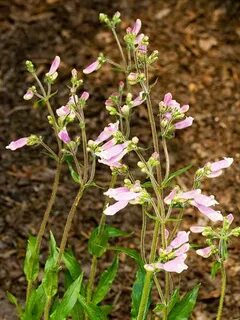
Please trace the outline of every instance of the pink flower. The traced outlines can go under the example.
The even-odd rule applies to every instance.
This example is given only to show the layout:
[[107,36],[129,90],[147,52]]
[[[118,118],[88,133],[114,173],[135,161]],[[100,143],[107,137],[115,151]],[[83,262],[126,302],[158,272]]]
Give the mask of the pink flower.
[[210,173],[206,175],[208,176],[206,177],[212,178],[217,177],[221,175],[223,171],[221,170],[227,168],[231,166],[233,162],[233,158],[225,157],[224,158],[224,159],[219,161],[207,164],[208,169],[209,167]]
[[65,143],[69,143],[71,140],[67,131],[66,128],[63,128],[58,134],[59,139],[63,141]]
[[191,232],[194,233],[202,233],[204,231],[205,227],[199,226],[194,226],[190,227]]
[[190,248],[190,246],[188,242],[189,240],[189,232],[181,231],[179,231],[176,237],[165,250],[161,249],[159,251],[159,256],[160,254],[159,260],[158,262],[150,264],[144,266],[146,270],[152,271],[152,272],[156,270],[164,270],[168,272],[173,272],[180,273],[188,268],[188,267],[185,263],[186,257],[187,259],[187,254],[186,254]]
[[211,246],[206,247],[201,249],[196,250],[196,253],[201,256],[205,258],[207,258],[211,255],[212,251],[212,250]]
[[100,134],[95,141],[95,143],[99,144],[100,143],[105,141],[110,138],[110,137],[114,135],[113,134],[117,132],[119,127],[119,121],[115,122],[117,123],[111,123],[106,127],[104,129]]
[[137,191],[139,192],[134,191],[136,184],[131,188],[125,187],[121,187],[113,189],[113,188],[110,189],[106,192],[104,194],[111,198],[112,198],[117,201],[115,204],[109,206],[104,210],[104,214],[107,215],[113,215],[119,211],[127,206],[129,202],[136,200],[141,196],[141,190]]
[[139,35],[138,34],[141,28],[142,24],[141,20],[139,19],[137,19],[134,24],[132,28],[130,27],[127,28],[127,33],[131,33],[135,35]]
[[65,106],[63,106],[57,109],[56,112],[59,117],[64,116],[65,116],[69,115],[71,110],[70,109],[67,105]]
[[175,129],[183,129],[188,127],[192,125],[194,118],[192,117],[187,117],[187,118],[181,121],[174,124]]
[[85,68],[83,71],[84,74],[89,74],[97,70],[101,67],[101,65],[99,61],[100,60],[97,60],[95,61]]
[[28,141],[28,137],[24,137],[22,138],[21,138],[17,140],[13,141],[7,146],[6,145],[6,149],[8,149],[14,151],[17,149],[24,147],[26,144],[27,146]]
[[145,98],[143,96],[143,92],[140,92],[138,96],[133,100],[133,105],[134,107],[137,106],[141,105],[145,100]]
[[23,98],[25,100],[29,100],[33,98],[34,94],[33,90],[32,90],[30,87],[24,95]]
[[210,207],[213,206],[218,203],[215,199],[214,196],[208,196],[201,194],[201,190],[199,189],[192,190],[187,192],[182,192],[176,188],[174,188],[166,198],[165,196],[164,202],[169,205],[173,203],[179,203],[188,204],[188,203],[195,207],[202,213],[207,216],[210,220],[214,221],[214,222],[223,220],[223,217],[220,211],[216,211]]
[[59,68],[60,62],[60,57],[58,56],[56,56],[52,62],[51,66],[48,73],[47,74],[48,76],[52,76],[57,70]]
[[86,91],[84,91],[81,96],[80,99],[85,100],[83,101],[87,101],[89,98],[89,93]]
[[234,218],[233,214],[230,214],[226,216],[226,218],[229,224],[233,224],[232,223],[234,219]]

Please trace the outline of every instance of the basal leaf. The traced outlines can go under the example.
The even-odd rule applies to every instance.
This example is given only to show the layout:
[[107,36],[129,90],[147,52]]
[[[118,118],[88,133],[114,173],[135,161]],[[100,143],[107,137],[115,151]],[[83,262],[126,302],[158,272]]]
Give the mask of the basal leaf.
[[105,297],[110,290],[113,282],[116,276],[118,270],[118,266],[119,262],[118,256],[116,256],[113,262],[109,268],[103,272],[101,276],[100,277],[97,287],[93,295],[92,303],[97,304],[101,302]]
[[86,299],[80,294],[79,293],[78,300],[84,309],[88,316],[90,320],[108,320],[108,318],[105,312],[98,306],[90,302],[91,303],[87,303]]

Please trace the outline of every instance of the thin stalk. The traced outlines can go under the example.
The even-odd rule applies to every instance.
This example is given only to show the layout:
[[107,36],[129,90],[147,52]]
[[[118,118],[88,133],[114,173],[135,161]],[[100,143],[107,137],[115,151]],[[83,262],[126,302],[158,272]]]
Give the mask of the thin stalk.
[[165,156],[166,163],[166,167],[165,178],[163,179],[167,179],[168,175],[169,177],[170,167],[170,162],[169,155],[167,147],[166,139],[164,138],[163,137],[162,142],[163,148]]
[[95,256],[93,256],[91,266],[89,278],[87,289],[87,303],[89,303],[91,301],[93,289],[94,287],[94,282],[96,273],[97,265],[97,257]]
[[125,68],[125,72],[127,72],[127,62],[124,54],[123,49],[120,42],[116,32],[115,28],[112,28],[112,32],[116,41],[118,47],[123,61],[124,63]]
[[85,187],[81,186],[76,196],[68,215],[64,230],[60,246],[58,258],[57,263],[57,265],[60,265],[64,251],[66,246],[69,233],[69,232],[71,228],[73,219],[75,215],[77,207],[81,198],[83,194],[84,188]]
[[[38,254],[41,244],[43,236],[45,232],[46,226],[49,219],[50,213],[52,209],[54,203],[55,203],[57,191],[58,189],[60,177],[62,167],[62,163],[60,160],[57,162],[57,166],[53,184],[52,186],[52,190],[51,195],[44,213],[43,219],[41,223],[40,228],[37,235],[36,244],[35,254]],[[27,290],[26,301],[28,301],[33,287],[33,281],[29,281],[28,283]]]
[[147,310],[148,300],[151,288],[151,284],[153,273],[154,272],[148,271],[146,273],[143,290],[142,293],[140,304],[138,313],[137,320],[143,320],[145,316]]
[[52,156],[57,162],[58,160],[58,155],[46,144],[42,141],[40,143]]
[[220,297],[218,309],[217,316],[216,320],[221,320],[222,318],[222,314],[224,301],[226,288],[227,279],[226,272],[224,264],[224,262],[222,262],[221,265],[221,278],[222,276],[221,282],[222,280],[221,287],[221,295]]
[[47,297],[47,301],[44,309],[44,320],[48,320],[49,318],[49,314],[51,306],[51,297]]
[[142,210],[142,222],[141,235],[140,246],[141,256],[144,262],[146,263],[146,259],[145,244],[146,229],[147,225],[147,218],[145,213],[145,209],[143,207]]

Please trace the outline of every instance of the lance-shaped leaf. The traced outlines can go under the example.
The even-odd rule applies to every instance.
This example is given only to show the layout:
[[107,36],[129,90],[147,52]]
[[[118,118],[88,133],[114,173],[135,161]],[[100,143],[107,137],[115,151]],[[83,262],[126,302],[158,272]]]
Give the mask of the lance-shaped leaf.
[[[131,298],[132,296],[131,311],[131,319],[133,320],[137,319],[138,313],[142,295],[144,284],[145,280],[146,272],[144,268],[140,267],[137,272],[136,274],[136,278],[134,284],[133,283],[132,293]],[[144,318],[141,320],[145,320],[146,318],[147,312],[149,308],[151,301],[151,294],[149,294],[147,305],[145,312]],[[152,283],[151,286],[152,288]],[[151,293],[151,288],[150,291]]]
[[140,268],[143,268],[144,264],[144,263],[141,257],[138,252],[134,249],[127,248],[116,246],[117,247],[112,247],[111,249],[125,254],[134,259],[137,263]]
[[79,293],[78,300],[87,314],[90,320],[106,320],[108,319],[106,313],[98,306],[90,302],[91,303],[87,303],[86,299],[80,294]]
[[101,257],[106,251],[108,247],[108,241],[109,239],[107,231],[105,229],[101,232],[99,232],[99,228],[95,228],[92,232],[88,243],[88,249],[89,253],[96,256],[97,257]]
[[126,237],[130,236],[130,234],[126,232],[121,230],[118,228],[113,227],[109,225],[105,225],[105,229],[107,233],[109,238],[122,237]]
[[42,283],[37,289],[33,289],[33,290],[27,303],[25,308],[24,313],[21,319],[22,320],[37,319],[41,319],[41,317],[44,311],[44,309],[46,302],[46,295]]
[[201,284],[198,284],[189,292],[185,294],[183,298],[177,303],[175,305],[170,312],[169,317],[168,315],[168,320],[188,320],[193,310],[196,303],[197,298],[200,285]]
[[72,251],[65,251],[63,256],[63,260],[65,265],[67,269],[70,273],[71,276],[73,280],[76,280],[82,272],[81,267],[79,263],[74,255]]
[[109,268],[103,272],[101,276],[100,277],[97,287],[93,295],[93,297],[92,302],[96,304],[100,303],[105,297],[110,290],[113,282],[116,276],[118,270],[119,260],[117,255]]
[[18,315],[21,320],[22,312],[22,308],[20,304],[19,304],[17,299],[14,295],[9,292],[7,292],[7,297],[10,303],[16,306],[17,312]]
[[31,282],[35,281],[38,275],[39,269],[39,249],[38,251],[36,246],[37,242],[37,238],[32,236],[30,236],[28,240],[28,242],[25,260],[24,263],[24,272],[26,276],[26,278],[28,282],[31,281]]
[[192,164],[189,164],[189,165],[178,170],[170,174],[167,178],[162,181],[162,185],[160,185],[164,188],[169,185],[170,182],[175,178],[181,175],[187,171],[192,167]]
[[69,287],[65,293],[62,299],[57,305],[53,313],[50,317],[51,320],[62,320],[66,318],[68,316],[75,305],[78,299],[78,297],[80,290],[83,277],[83,272]]

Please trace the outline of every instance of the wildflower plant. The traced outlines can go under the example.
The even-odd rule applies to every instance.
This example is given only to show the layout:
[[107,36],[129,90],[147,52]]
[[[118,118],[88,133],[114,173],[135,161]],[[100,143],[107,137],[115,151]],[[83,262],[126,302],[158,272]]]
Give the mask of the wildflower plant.
[[[100,21],[110,29],[116,41],[122,61],[117,63],[102,53],[88,66],[83,70],[83,74],[88,75],[99,70],[106,62],[114,66],[122,78],[116,91],[109,96],[105,103],[106,110],[112,118],[112,122],[106,125],[95,139],[88,136],[84,112],[91,97],[83,88],[84,84],[76,69],[72,70],[69,85],[69,97],[63,106],[53,107],[52,100],[60,66],[60,59],[57,55],[43,79],[39,79],[34,64],[30,61],[26,61],[26,68],[35,81],[35,85],[31,86],[24,96],[25,100],[37,99],[48,111],[47,119],[55,137],[56,145],[50,146],[45,143],[45,137],[31,134],[11,142],[6,148],[13,151],[26,146],[36,146],[45,148],[50,157],[56,164],[55,176],[50,197],[37,236],[29,236],[24,267],[27,284],[26,300],[23,305],[18,302],[16,297],[9,293],[9,300],[16,305],[19,319],[26,320],[32,319],[57,320],[70,318],[74,320],[106,320],[114,307],[104,302],[117,275],[119,263],[119,253],[123,252],[135,260],[137,269],[135,280],[132,287],[131,319],[142,320],[147,319],[150,312],[154,312],[156,319],[173,320],[189,318],[195,306],[199,288],[199,283],[182,297],[180,289],[171,277],[172,273],[180,274],[190,268],[187,254],[194,248],[191,244],[191,233],[201,233],[205,239],[206,246],[196,250],[197,254],[205,258],[212,257],[214,261],[211,274],[215,275],[220,269],[222,277],[222,286],[217,318],[221,320],[226,284],[225,262],[228,257],[228,244],[231,237],[238,237],[240,232],[239,228],[232,228],[233,214],[225,215],[215,207],[219,204],[213,195],[206,195],[202,189],[204,179],[217,177],[232,164],[233,158],[228,158],[207,164],[197,170],[188,188],[176,185],[176,179],[190,169],[191,164],[172,173],[170,166],[170,157],[168,151],[168,145],[175,136],[177,130],[189,129],[193,122],[193,117],[186,114],[189,110],[189,104],[180,105],[169,92],[155,104],[152,99],[152,91],[155,84],[151,82],[149,72],[158,59],[158,52],[149,50],[149,36],[141,32],[142,23],[139,18],[126,31],[121,39],[117,32],[117,26],[122,22],[119,11],[111,17],[101,13]],[[82,264],[67,246],[70,231],[76,211],[84,193],[97,184],[95,177],[96,162],[109,168],[109,188],[103,192],[103,211],[98,225],[91,233],[88,243],[88,250],[91,267],[89,272],[85,274],[82,268]],[[63,166],[67,166],[74,183],[79,186],[64,226],[61,240],[58,245],[50,232],[49,253],[42,270],[40,266],[41,244],[52,209],[56,199]],[[133,204],[142,214],[142,229],[139,241],[139,250],[116,246],[108,241],[113,238],[131,236],[124,231],[106,223],[106,216],[122,214],[121,210]],[[136,108],[147,108],[152,144],[144,145],[131,131],[131,120]],[[207,226],[193,226],[188,230],[183,230],[184,210],[190,206],[208,222]],[[114,258],[109,267],[97,278],[98,268],[107,251],[112,251]],[[153,225],[150,253],[146,244],[146,229]],[[136,160],[134,171],[128,164],[128,153],[134,153]],[[59,285],[61,272],[65,275],[64,292]],[[77,125],[79,130],[75,137],[71,132],[71,127]],[[158,297],[152,295],[154,285],[157,289]],[[136,179],[136,167],[138,172]]]

